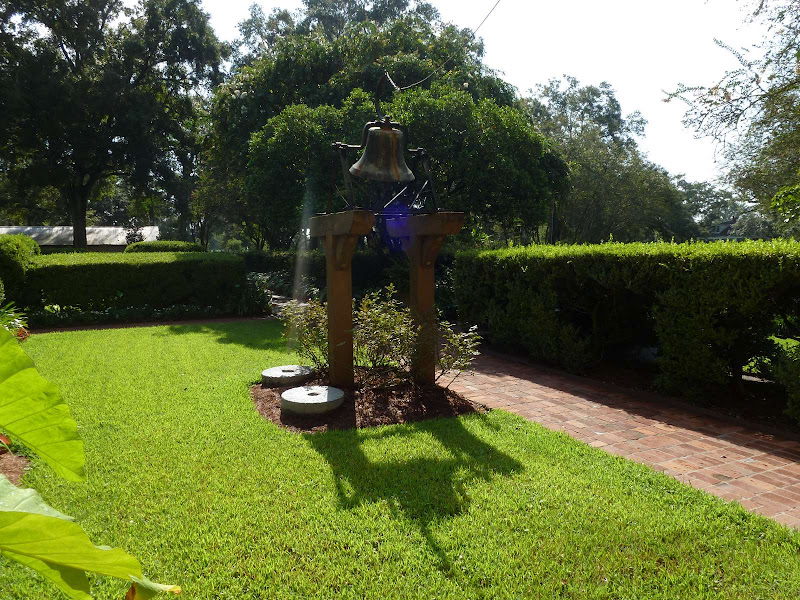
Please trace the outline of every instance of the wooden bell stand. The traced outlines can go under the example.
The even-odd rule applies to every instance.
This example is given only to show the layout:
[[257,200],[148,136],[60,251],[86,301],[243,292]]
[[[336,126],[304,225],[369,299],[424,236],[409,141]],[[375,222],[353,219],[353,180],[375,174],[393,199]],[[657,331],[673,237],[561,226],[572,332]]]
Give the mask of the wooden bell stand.
[[[322,238],[326,257],[327,310],[328,316],[329,379],[332,386],[352,386],[354,382],[352,303],[352,258],[358,238],[368,233],[374,224],[374,215],[371,211],[354,210],[315,216],[310,219],[310,236]],[[433,384],[435,380],[437,335],[435,304],[434,264],[445,237],[459,233],[464,221],[464,212],[438,212],[386,217],[388,235],[399,239],[410,263],[410,309],[421,329],[411,375],[418,384]]]

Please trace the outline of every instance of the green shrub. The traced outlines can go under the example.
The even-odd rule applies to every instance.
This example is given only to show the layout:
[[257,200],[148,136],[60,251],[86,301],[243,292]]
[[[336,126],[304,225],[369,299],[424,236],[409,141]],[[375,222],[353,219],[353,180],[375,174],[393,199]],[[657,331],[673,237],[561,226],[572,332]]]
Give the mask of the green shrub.
[[204,252],[205,248],[200,243],[180,241],[163,240],[161,241],[143,241],[131,243],[125,248],[124,252],[128,253],[133,252]]
[[[412,373],[420,341],[421,329],[415,322],[409,309],[398,300],[395,289],[391,284],[385,288],[366,293],[354,307],[353,320],[353,347],[354,363],[361,387],[385,386],[396,381],[413,382]],[[319,372],[326,371],[329,364],[326,305],[318,300],[311,300],[305,305],[292,300],[284,309],[281,316],[287,323],[285,337],[296,344],[296,352],[314,365]],[[479,354],[477,350],[481,338],[472,327],[466,332],[456,332],[450,322],[439,321],[436,338],[441,340],[438,353],[440,370],[437,380],[447,373],[455,378],[469,367],[474,357]]]
[[242,257],[225,254],[193,253],[135,253],[131,254],[99,253],[89,254],[77,253],[45,255],[37,258],[29,269],[23,303],[28,309],[42,311],[44,307],[52,305],[73,310],[96,311],[137,308],[162,309],[177,305],[204,307],[233,314],[240,305],[247,285]]
[[657,345],[660,350],[661,386],[668,390],[699,394],[711,386],[739,381],[745,364],[774,355],[775,345],[771,338],[783,316],[797,314],[800,291],[800,243],[777,241],[703,244],[612,244],[577,246],[540,246],[506,250],[459,253],[455,262],[454,289],[461,318],[485,327],[493,341],[525,350],[532,356],[579,372],[606,355],[632,345]]
[[0,327],[8,331],[23,340],[27,334],[26,330],[28,323],[25,314],[18,310],[14,302],[5,302],[4,283],[0,279]]
[[790,348],[786,349],[780,352],[773,368],[773,373],[776,380],[786,389],[787,395],[787,406],[786,413],[800,423],[800,344]]
[[317,300],[312,299],[304,305],[294,300],[288,303],[281,312],[280,316],[286,323],[284,337],[290,342],[298,356],[310,362],[317,372],[326,372],[329,365],[327,314],[326,306]]
[[246,276],[246,282],[237,311],[239,315],[270,315],[272,312],[272,291],[269,284],[269,279],[266,274],[258,273],[248,273]]
[[[318,294],[324,295],[326,279],[326,262],[324,254],[320,249],[306,252],[248,252],[243,255],[247,271],[270,274],[274,293],[290,296],[297,294],[305,298],[314,297]],[[389,284],[393,284],[401,294],[407,292],[409,280],[408,263],[404,254],[377,250],[360,250],[354,253],[352,261],[353,296],[359,298],[368,292],[383,288]],[[437,286],[442,282],[449,282],[449,270],[452,266],[453,254],[441,253],[437,259],[436,266]],[[453,301],[447,286],[437,287],[437,303],[442,299],[445,303],[443,308],[451,308]]]
[[20,234],[16,235],[0,235],[0,277],[4,280],[8,297],[13,300],[18,300],[25,284],[26,272],[35,257],[41,254],[41,250],[38,244],[31,238],[25,235]]

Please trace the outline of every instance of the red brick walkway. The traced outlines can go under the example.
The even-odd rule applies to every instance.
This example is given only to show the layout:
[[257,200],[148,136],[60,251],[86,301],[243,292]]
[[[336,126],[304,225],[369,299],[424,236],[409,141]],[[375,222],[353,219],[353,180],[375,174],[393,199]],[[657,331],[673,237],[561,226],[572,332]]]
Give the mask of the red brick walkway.
[[573,437],[614,454],[649,465],[695,487],[705,490],[728,500],[735,500],[748,509],[774,518],[787,525],[800,527],[800,442],[767,434],[724,420],[694,413],[666,402],[659,403],[655,396],[553,371],[492,356],[482,355],[474,362],[475,374],[464,374],[451,385],[452,389],[487,406],[511,411],[551,429],[566,432]]

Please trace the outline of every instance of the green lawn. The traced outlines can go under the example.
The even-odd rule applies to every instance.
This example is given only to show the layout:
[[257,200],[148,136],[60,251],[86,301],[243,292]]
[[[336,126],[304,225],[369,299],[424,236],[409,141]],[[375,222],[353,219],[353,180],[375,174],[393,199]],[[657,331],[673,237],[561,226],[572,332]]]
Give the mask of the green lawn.
[[[58,479],[40,464],[26,478],[55,508],[77,517],[96,543],[122,547],[139,557],[150,579],[183,585],[185,599],[331,598],[800,598],[800,535],[648,469],[607,454],[503,412],[363,431],[300,436],[281,430],[254,412],[247,390],[265,367],[296,361],[280,341],[278,322],[254,322],[43,334],[32,337],[24,346],[46,377],[59,384],[74,413],[86,444],[88,484],[71,484]],[[59,598],[50,588],[19,567],[0,561],[0,596],[3,600]],[[121,600],[125,584],[99,577],[94,584],[95,598]]]

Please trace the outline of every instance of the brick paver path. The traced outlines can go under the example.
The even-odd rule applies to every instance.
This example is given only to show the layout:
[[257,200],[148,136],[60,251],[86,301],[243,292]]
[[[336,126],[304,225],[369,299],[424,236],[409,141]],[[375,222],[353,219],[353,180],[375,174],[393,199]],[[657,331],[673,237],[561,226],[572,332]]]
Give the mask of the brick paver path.
[[649,465],[695,487],[705,490],[728,500],[735,500],[748,509],[774,518],[787,525],[800,527],[800,442],[767,434],[728,421],[694,413],[687,409],[662,401],[655,395],[622,388],[490,355],[481,355],[474,363],[474,374],[464,374],[452,384],[451,388],[476,402],[516,413],[551,429],[562,431],[595,447]]

